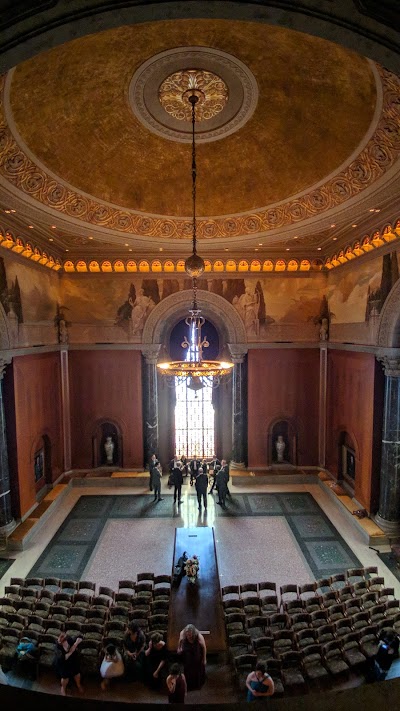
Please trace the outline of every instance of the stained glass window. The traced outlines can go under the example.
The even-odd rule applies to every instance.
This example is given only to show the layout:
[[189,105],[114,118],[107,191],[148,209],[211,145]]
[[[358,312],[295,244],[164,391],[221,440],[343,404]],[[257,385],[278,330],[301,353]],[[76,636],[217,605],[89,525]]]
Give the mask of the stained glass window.
[[[208,458],[213,456],[214,451],[214,408],[212,402],[212,385],[205,384],[200,390],[194,390],[188,387],[188,380],[186,379],[181,382],[176,378],[175,386],[176,392],[175,423],[175,446],[176,452],[179,456],[184,455],[189,459],[195,455],[200,458]],[[193,328],[189,334],[190,346],[186,355],[186,360],[196,360],[198,355],[195,333]]]

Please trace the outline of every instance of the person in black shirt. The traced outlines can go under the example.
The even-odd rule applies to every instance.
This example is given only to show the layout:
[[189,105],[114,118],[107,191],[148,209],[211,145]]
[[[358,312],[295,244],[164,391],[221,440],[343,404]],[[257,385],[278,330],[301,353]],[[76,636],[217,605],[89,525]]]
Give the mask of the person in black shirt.
[[201,510],[203,498],[204,508],[207,509],[207,498],[208,478],[207,474],[203,467],[201,467],[195,479],[195,485],[198,503],[199,510]]
[[179,460],[175,460],[171,475],[174,488],[174,503],[178,502],[178,506],[179,505],[184,502],[181,499],[181,493],[183,481],[183,477],[182,466],[181,462]]
[[143,676],[143,671],[145,656],[144,652],[146,644],[146,640],[144,632],[136,622],[130,622],[128,626],[128,630],[124,638],[123,642],[124,660],[126,676],[132,680],[141,680]]

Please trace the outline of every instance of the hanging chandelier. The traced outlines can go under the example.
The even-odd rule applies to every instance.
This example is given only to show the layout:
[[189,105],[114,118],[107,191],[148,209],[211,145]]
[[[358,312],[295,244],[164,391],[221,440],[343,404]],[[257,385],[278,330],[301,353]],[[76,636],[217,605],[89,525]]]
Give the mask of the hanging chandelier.
[[234,364],[230,362],[203,359],[203,349],[209,347],[209,343],[206,337],[202,337],[202,330],[205,320],[197,303],[197,279],[204,272],[205,266],[204,260],[197,253],[196,198],[196,185],[197,173],[195,135],[196,105],[204,96],[203,92],[198,88],[195,77],[189,73],[189,87],[182,97],[191,104],[192,140],[192,234],[192,254],[185,260],[185,271],[192,279],[193,297],[189,315],[185,320],[189,333],[189,339],[186,334],[181,344],[183,348],[188,349],[188,356],[186,360],[180,361],[161,362],[157,364],[160,372],[175,384],[176,379],[188,381],[186,386],[195,391],[202,389],[206,384],[215,387],[219,385],[221,377],[231,372]]

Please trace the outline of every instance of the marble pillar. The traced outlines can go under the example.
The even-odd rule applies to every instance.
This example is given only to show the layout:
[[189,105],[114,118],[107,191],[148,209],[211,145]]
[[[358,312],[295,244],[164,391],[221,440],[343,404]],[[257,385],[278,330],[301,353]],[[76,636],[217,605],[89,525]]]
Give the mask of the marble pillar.
[[385,377],[385,393],[382,438],[381,466],[380,471],[380,486],[379,509],[375,519],[377,523],[388,536],[400,536],[400,357],[391,358],[387,356],[378,357],[384,367]]
[[247,439],[246,434],[247,418],[246,395],[247,391],[245,355],[245,351],[229,346],[231,356],[234,366],[232,376],[232,458],[230,464],[231,469],[246,469],[246,445]]
[[12,361],[0,358],[0,537],[7,537],[12,531],[16,525],[11,512],[10,476],[9,472],[7,446],[6,429],[5,416],[3,398],[3,379],[6,365]]
[[144,405],[143,409],[144,425],[144,456],[146,469],[148,469],[152,453],[158,454],[158,448],[159,444],[158,437],[158,404],[157,381],[157,361],[161,345],[159,344],[154,344],[150,347],[142,348],[142,352],[144,357],[143,384],[143,401]]

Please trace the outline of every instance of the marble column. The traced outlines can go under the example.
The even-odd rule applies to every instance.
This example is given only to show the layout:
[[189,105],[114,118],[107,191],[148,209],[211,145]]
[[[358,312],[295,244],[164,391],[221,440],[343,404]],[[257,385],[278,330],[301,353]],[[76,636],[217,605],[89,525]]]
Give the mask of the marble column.
[[148,469],[152,453],[158,454],[158,448],[159,444],[158,437],[158,404],[157,381],[157,361],[161,344],[153,344],[142,349],[142,353],[144,357],[144,366],[142,382],[143,384],[143,391],[144,443],[144,456],[146,469]]
[[378,525],[390,536],[400,536],[400,357],[393,357],[384,356],[378,358],[384,367],[385,377],[385,392],[380,477],[380,486],[379,509],[375,519]]
[[327,356],[328,350],[326,346],[322,345],[320,347],[320,361],[319,384],[319,467],[324,469],[326,464],[326,441],[327,401]]
[[4,407],[3,398],[3,379],[6,365],[12,361],[0,358],[0,538],[7,537],[12,531],[16,525],[11,512],[10,476],[9,471],[7,447],[6,428]]
[[232,376],[232,458],[230,464],[231,469],[246,469],[246,428],[247,422],[246,399],[247,389],[245,355],[248,352],[229,344],[229,348],[234,366]]

